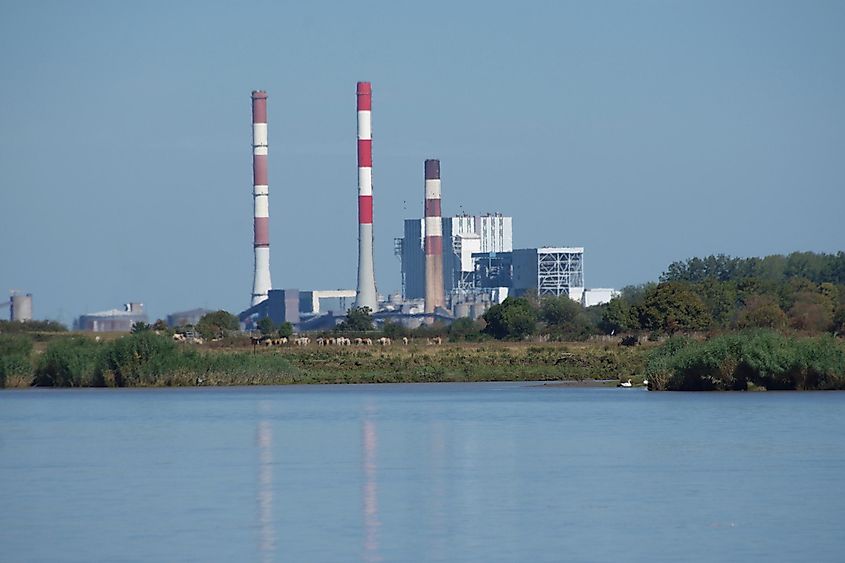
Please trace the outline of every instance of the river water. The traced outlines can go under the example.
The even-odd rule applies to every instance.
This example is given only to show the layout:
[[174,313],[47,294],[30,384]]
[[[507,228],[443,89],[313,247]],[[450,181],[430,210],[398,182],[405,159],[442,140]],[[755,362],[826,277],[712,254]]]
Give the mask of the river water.
[[577,388],[518,383],[487,383],[126,390],[33,390],[0,392],[0,561],[753,561],[842,561],[845,556],[845,393],[650,393],[641,389]]

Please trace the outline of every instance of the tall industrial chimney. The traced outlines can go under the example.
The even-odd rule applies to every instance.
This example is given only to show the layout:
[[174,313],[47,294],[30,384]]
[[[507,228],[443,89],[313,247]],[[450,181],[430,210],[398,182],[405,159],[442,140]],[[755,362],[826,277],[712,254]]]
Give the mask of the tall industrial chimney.
[[372,95],[370,82],[357,82],[357,123],[358,139],[357,143],[358,159],[358,208],[359,230],[358,275],[356,307],[369,307],[372,312],[376,312],[377,302],[373,255],[373,209],[372,186],[372,147],[371,114]]
[[437,307],[445,307],[444,285],[443,278],[443,253],[441,207],[440,161],[435,159],[427,159],[425,163],[425,261],[425,313],[433,313]]
[[269,249],[269,195],[267,159],[268,151],[267,98],[266,91],[252,91],[253,134],[253,169],[254,225],[254,280],[251,298],[251,305],[253,306],[267,299],[271,284]]

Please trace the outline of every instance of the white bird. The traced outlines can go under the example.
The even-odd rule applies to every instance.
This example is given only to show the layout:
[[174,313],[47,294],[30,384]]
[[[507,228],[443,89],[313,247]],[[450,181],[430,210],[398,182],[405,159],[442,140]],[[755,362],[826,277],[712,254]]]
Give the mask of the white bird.
[[627,388],[632,387],[632,383],[630,378],[626,381],[628,382],[624,382],[620,383],[621,388],[622,387],[626,387]]

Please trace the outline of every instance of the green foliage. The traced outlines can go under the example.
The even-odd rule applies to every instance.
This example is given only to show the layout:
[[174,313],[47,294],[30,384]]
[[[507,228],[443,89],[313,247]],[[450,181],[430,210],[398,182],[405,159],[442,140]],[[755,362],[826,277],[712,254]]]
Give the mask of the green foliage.
[[5,387],[7,380],[14,376],[25,378],[31,376],[31,361],[30,357],[33,345],[31,338],[25,335],[11,334],[0,334],[0,388]]
[[383,332],[385,336],[394,340],[398,340],[409,335],[410,331],[399,323],[389,321],[385,321],[383,325]]
[[232,332],[239,330],[239,322],[237,317],[224,310],[220,310],[207,314],[201,317],[196,327],[197,332],[205,339],[221,338]]
[[18,321],[0,320],[0,333],[5,334],[43,332],[67,332],[67,327],[56,321]]
[[484,315],[486,326],[483,331],[497,339],[511,338],[516,340],[535,333],[537,318],[537,312],[528,300],[522,297],[517,298],[507,297],[502,304],[493,305]]
[[742,328],[760,328],[781,329],[785,327],[787,322],[787,318],[785,314],[778,304],[775,298],[769,295],[752,295],[747,300],[743,309],[740,310],[737,321],[737,327]]
[[352,307],[348,310],[346,320],[342,322],[338,325],[338,331],[353,332],[369,331],[373,329],[373,323],[370,307]]
[[701,331],[707,329],[712,321],[710,315],[701,299],[693,292],[688,284],[679,282],[660,283],[646,294],[642,304],[637,311],[641,327],[647,330],[660,331],[668,333]]
[[293,325],[289,322],[284,322],[279,325],[277,333],[279,338],[290,338],[293,334]]
[[161,332],[165,332],[169,330],[169,328],[164,320],[158,318],[152,326],[152,330]]
[[577,302],[567,296],[547,297],[540,302],[539,318],[546,324],[546,332],[558,338],[569,340],[584,340],[596,332],[600,314],[596,311],[588,311]]
[[833,300],[829,296],[811,291],[803,291],[796,294],[788,313],[790,326],[798,330],[809,332],[823,332],[832,329],[835,308]]
[[167,337],[158,335],[150,331],[143,331],[133,335],[115,340],[104,347],[99,367],[100,372],[106,377],[113,378],[115,385],[119,387],[128,386],[150,385],[154,384],[158,377],[179,367],[180,363],[180,353],[175,343]]
[[463,317],[455,320],[449,327],[449,338],[453,341],[477,341],[481,336],[481,332],[482,328],[480,324],[472,319],[467,317]]
[[275,329],[274,323],[270,317],[262,317],[257,323],[257,327],[260,332],[264,336],[268,336],[272,334]]
[[34,384],[38,386],[67,387],[94,387],[103,385],[103,380],[98,368],[101,357],[101,346],[96,342],[84,337],[73,337],[54,340],[48,346],[45,352],[41,357],[35,373]]
[[635,309],[622,297],[614,298],[603,307],[599,326],[600,330],[606,334],[613,334],[639,330],[639,324]]
[[133,323],[131,330],[131,334],[138,334],[138,333],[150,331],[153,327],[149,324],[141,321],[136,321],[138,322]]
[[845,348],[831,336],[803,339],[788,337],[772,331],[761,330],[723,335],[703,342],[670,339],[664,346],[654,351],[649,358],[646,371],[654,388],[670,390],[745,390],[750,385],[771,390],[818,389],[845,389]]
[[820,254],[809,252],[796,252],[787,256],[775,255],[762,258],[736,258],[724,255],[710,256],[703,259],[695,258],[671,264],[661,277],[662,282],[676,281],[701,282],[708,280],[727,281],[754,278],[779,284],[791,278],[802,277],[816,284],[827,282],[840,285],[845,284],[845,252],[840,251],[836,254]]

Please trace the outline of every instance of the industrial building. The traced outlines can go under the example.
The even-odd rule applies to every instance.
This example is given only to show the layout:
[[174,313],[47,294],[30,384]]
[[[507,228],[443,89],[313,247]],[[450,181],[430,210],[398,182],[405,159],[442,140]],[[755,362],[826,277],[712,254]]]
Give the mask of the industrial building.
[[106,311],[85,314],[78,317],[74,324],[74,330],[97,332],[130,332],[134,324],[138,322],[148,323],[148,318],[141,303],[126,303],[122,309],[114,309]]
[[31,321],[33,318],[33,298],[31,293],[23,293],[18,290],[12,290],[9,301],[1,305],[0,307],[9,306],[9,317],[11,321],[22,322]]
[[584,289],[584,278],[583,261],[584,247],[541,247],[515,250],[512,254],[512,292],[517,296],[535,292],[539,298],[565,295],[580,303]]
[[[444,290],[447,295],[451,295],[457,290],[464,290],[474,288],[473,275],[474,269],[472,256],[476,253],[489,252],[499,253],[512,251],[512,218],[498,213],[473,216],[465,214],[442,219],[443,260],[443,272]],[[425,230],[425,221],[421,219],[405,219],[404,224],[404,237],[395,239],[394,252],[400,259],[401,266],[402,298],[408,300],[425,298],[425,256],[424,252]]]

